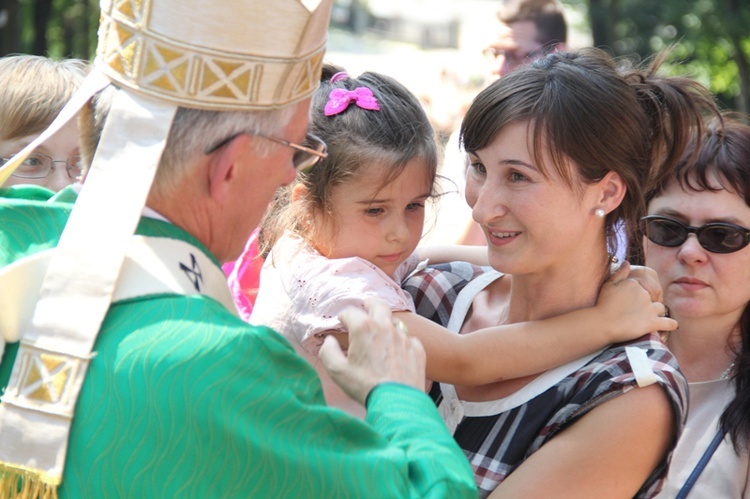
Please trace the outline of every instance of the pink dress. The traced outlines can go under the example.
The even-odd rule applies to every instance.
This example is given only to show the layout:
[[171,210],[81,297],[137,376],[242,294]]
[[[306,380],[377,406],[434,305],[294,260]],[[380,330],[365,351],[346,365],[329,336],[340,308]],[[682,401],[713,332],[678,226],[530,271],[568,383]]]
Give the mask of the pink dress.
[[258,229],[255,229],[248,240],[242,254],[235,262],[226,263],[222,267],[228,279],[228,284],[238,311],[242,319],[249,322],[260,284],[260,273],[264,261],[260,255],[258,244]]
[[411,296],[400,288],[400,282],[420,266],[416,252],[397,268],[393,279],[375,265],[359,257],[329,259],[321,255],[299,237],[288,233],[279,239],[263,266],[261,273],[261,285],[250,320],[253,324],[269,326],[279,332],[291,341],[300,345],[309,353],[316,356],[327,331],[345,331],[337,317],[340,312],[349,306],[362,307],[366,297],[376,297],[387,302],[393,311],[415,311]]

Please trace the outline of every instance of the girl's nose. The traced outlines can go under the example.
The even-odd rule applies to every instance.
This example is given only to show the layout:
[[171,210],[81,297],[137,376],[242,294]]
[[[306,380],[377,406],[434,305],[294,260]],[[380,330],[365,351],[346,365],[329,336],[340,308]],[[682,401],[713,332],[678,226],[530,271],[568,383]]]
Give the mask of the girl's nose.
[[389,224],[388,237],[390,241],[399,242],[407,239],[408,237],[409,229],[405,219],[401,216],[394,216]]

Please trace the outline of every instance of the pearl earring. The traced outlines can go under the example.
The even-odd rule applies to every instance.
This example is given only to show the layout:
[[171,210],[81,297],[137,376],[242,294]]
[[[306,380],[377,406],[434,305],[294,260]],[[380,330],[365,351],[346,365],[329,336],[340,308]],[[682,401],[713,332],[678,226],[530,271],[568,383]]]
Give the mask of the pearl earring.
[[595,210],[595,216],[598,218],[604,218],[605,214],[605,211],[602,209],[600,208]]

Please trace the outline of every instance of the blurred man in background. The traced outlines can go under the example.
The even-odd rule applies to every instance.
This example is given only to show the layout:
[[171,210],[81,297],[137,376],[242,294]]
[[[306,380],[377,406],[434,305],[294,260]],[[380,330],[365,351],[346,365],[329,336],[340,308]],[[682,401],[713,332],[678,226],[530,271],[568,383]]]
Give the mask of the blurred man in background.
[[[520,66],[552,52],[567,49],[567,28],[562,5],[559,0],[504,0],[497,13],[498,22],[496,39],[482,52],[490,60],[492,77],[488,80],[488,84]],[[437,209],[439,216],[427,217],[434,221],[432,226],[428,225],[424,241],[430,244],[452,244],[485,245],[485,239],[480,227],[473,221],[470,209],[464,199],[465,173],[468,165],[467,158],[459,145],[459,131],[455,130],[448,140],[439,173],[449,180],[442,179],[442,191],[447,193],[440,198]]]

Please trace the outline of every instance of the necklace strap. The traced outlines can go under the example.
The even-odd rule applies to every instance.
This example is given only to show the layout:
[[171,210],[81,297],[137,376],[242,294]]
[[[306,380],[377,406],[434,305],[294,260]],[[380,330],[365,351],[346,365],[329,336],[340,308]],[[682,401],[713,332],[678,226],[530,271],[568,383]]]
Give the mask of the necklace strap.
[[731,372],[735,365],[735,361],[732,361],[720,377],[720,379],[729,379]]

